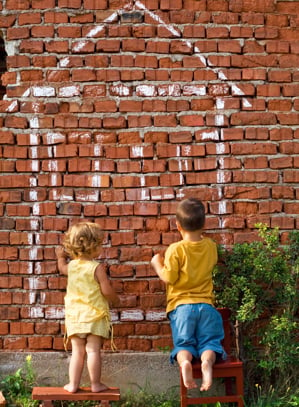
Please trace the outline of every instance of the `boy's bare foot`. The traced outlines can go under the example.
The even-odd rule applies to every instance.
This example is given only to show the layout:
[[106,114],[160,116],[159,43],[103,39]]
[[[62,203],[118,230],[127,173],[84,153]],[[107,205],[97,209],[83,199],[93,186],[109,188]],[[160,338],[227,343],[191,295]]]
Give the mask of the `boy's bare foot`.
[[101,383],[96,384],[92,384],[91,387],[91,391],[95,393],[101,392],[107,390],[108,388],[109,387],[104,384],[100,382]]
[[67,391],[71,393],[76,393],[78,389],[78,387],[74,386],[70,383],[69,383],[65,385],[64,388]]
[[203,361],[201,365],[202,373],[202,381],[200,389],[200,391],[206,391],[210,389],[212,385],[212,374],[213,364],[211,361],[205,360],[207,361]]
[[193,371],[191,362],[188,360],[184,360],[181,364],[182,375],[184,384],[187,389],[193,389],[197,387],[197,385],[193,377]]

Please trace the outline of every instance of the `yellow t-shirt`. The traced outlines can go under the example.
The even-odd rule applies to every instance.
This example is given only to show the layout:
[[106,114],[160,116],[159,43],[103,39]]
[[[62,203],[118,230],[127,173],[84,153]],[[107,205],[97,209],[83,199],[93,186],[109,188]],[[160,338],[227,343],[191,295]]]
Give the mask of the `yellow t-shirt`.
[[213,305],[214,301],[212,275],[212,271],[217,262],[217,247],[215,242],[209,238],[204,238],[197,242],[193,242],[184,240],[171,244],[166,251],[163,270],[163,278],[167,283],[166,292],[167,290],[167,306],[166,311],[167,313],[173,310],[179,305],[183,304],[202,303],[207,303]]

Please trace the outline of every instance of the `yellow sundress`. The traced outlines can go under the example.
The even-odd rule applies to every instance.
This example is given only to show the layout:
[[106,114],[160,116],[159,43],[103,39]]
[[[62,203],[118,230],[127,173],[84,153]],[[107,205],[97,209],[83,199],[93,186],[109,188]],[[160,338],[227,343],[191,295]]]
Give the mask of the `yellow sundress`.
[[70,337],[77,334],[92,334],[100,336],[104,338],[109,338],[111,331],[111,322],[108,302],[103,295],[99,284],[95,279],[95,271],[99,263],[93,260],[80,260],[76,259],[71,261],[68,265],[68,271],[67,290],[65,298],[65,316],[66,338]]

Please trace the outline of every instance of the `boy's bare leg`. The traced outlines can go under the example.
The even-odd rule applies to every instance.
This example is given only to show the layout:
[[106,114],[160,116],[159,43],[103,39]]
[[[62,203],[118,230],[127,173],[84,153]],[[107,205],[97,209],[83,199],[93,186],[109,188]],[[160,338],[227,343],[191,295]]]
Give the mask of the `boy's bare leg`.
[[72,353],[70,362],[69,367],[69,383],[64,386],[63,388],[69,392],[74,393],[78,390],[79,386],[84,365],[85,357],[85,346],[86,340],[78,337],[79,336],[73,336],[70,338],[72,346]]
[[215,352],[210,350],[207,350],[202,353],[201,358],[202,379],[201,388],[200,386],[200,391],[205,391],[209,390],[212,385],[212,380],[213,366],[216,360],[216,356]]
[[101,382],[101,349],[102,341],[100,336],[90,334],[87,338],[86,348],[87,356],[87,366],[90,378],[91,386],[91,392],[100,392],[106,390],[108,387]]
[[189,351],[185,350],[182,350],[178,352],[177,357],[178,364],[180,365],[184,384],[187,389],[192,389],[197,387],[197,385],[193,377],[193,371],[191,361],[192,363],[193,356]]

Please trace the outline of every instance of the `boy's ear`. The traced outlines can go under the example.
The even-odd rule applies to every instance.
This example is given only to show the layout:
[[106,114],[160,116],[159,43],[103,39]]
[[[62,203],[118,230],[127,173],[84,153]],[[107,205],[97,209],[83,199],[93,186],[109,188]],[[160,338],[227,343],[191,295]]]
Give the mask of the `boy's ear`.
[[179,222],[177,221],[176,220],[176,225],[179,232],[180,230],[181,232],[182,228]]

